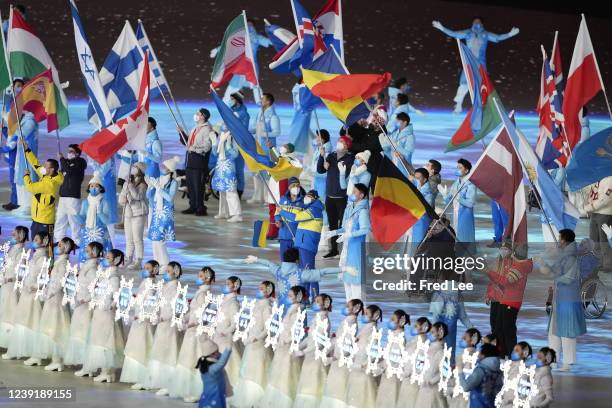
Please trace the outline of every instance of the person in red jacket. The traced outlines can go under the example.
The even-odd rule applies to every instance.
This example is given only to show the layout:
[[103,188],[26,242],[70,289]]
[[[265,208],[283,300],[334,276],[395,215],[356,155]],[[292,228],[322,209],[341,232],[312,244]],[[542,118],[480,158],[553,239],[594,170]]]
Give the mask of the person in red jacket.
[[498,346],[503,356],[510,356],[513,348],[517,341],[517,334],[516,324],[517,316],[521,306],[528,276],[533,271],[533,261],[519,256],[512,248],[512,244],[506,241],[500,249],[500,256],[497,261],[496,268],[487,272],[490,281],[487,288],[486,301],[490,306],[490,318],[491,330],[498,338]]

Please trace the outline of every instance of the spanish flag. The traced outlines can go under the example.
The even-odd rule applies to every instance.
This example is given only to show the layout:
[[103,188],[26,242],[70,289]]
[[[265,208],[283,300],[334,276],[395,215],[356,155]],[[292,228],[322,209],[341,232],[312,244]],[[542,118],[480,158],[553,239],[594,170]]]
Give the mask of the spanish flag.
[[400,171],[386,155],[380,164],[370,212],[373,236],[385,250],[389,249],[395,242],[423,216],[427,214],[433,218],[437,218],[435,211],[425,200],[418,190]]
[[21,114],[24,110],[33,113],[37,122],[47,120],[47,128],[48,132],[59,129],[58,122],[55,93],[53,78],[51,69],[47,69],[30,80],[16,97],[17,109],[15,109],[15,103],[11,104],[8,120],[8,131],[11,135],[17,132],[19,119],[17,113]]

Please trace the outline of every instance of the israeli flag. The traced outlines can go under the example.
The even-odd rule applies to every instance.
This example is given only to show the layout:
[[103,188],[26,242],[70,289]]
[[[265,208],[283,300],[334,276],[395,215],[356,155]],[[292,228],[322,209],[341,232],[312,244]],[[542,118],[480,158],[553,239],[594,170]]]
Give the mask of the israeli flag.
[[137,41],[143,53],[148,52],[148,59],[151,72],[150,91],[150,97],[153,98],[158,96],[162,93],[166,93],[170,94],[169,86],[147,35],[142,20],[139,19],[136,34]]
[[73,21],[75,38],[76,52],[80,65],[85,87],[90,100],[90,108],[97,120],[96,126],[100,128],[108,126],[112,121],[112,116],[110,112],[102,85],[94,59],[86,37],[85,31],[81,22],[78,10],[74,0],[70,0],[71,10]]
[[[132,28],[127,20],[119,37],[113,46],[102,67],[99,74],[101,83],[103,87],[109,109],[114,112],[113,119],[118,119],[135,110],[138,98],[141,80],[142,65],[144,61],[144,55],[138,44],[136,37]],[[88,110],[88,117],[90,122],[96,123],[96,114],[92,104],[90,102]]]

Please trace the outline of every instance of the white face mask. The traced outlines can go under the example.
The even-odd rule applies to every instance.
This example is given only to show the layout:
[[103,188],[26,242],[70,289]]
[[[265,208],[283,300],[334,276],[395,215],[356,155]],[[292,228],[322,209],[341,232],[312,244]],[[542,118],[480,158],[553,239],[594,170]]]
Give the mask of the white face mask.
[[304,199],[304,204],[308,205],[308,204],[312,203],[312,198],[310,196],[306,196]]
[[41,167],[40,169],[40,173],[44,176],[45,175],[47,175],[47,169],[45,167]]
[[290,189],[290,193],[295,196],[297,196],[299,194],[300,190],[300,188],[298,187],[293,187]]
[[67,158],[71,160],[75,158],[76,156],[76,154],[74,153],[68,153],[67,156]]
[[336,147],[336,151],[339,152],[343,152],[345,148],[344,144],[341,142],[337,142]]
[[200,115],[196,114],[194,114],[193,117],[194,122],[198,123],[200,120]]
[[287,148],[285,146],[281,146],[280,149],[280,154],[285,155],[287,154]]

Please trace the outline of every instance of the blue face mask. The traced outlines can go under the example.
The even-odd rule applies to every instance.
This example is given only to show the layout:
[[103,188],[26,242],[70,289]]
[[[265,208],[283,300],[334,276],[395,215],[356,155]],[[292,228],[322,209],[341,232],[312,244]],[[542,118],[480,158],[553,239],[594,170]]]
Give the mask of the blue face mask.
[[141,271],[141,275],[140,273],[142,279],[145,279],[150,277],[150,275],[149,271],[145,270]]
[[287,297],[284,298],[283,304],[287,307],[289,307],[293,305],[293,300],[287,296]]
[[9,240],[9,244],[12,245],[13,245],[17,244],[17,240],[13,238],[10,238]]
[[203,285],[204,283],[204,282],[201,278],[197,278],[195,282],[196,285],[199,286]]
[[89,194],[94,197],[98,196],[100,193],[100,192],[98,188],[93,188],[89,189]]
[[223,294],[227,295],[228,294],[232,293],[231,289],[229,287],[225,286],[222,290]]
[[395,322],[391,321],[387,321],[386,323],[386,327],[390,330],[394,330],[393,331],[398,329],[398,324]]
[[517,361],[521,360],[520,355],[515,351],[514,350],[511,354],[511,360],[513,361]]
[[35,250],[39,248],[39,244],[33,241],[29,244],[30,249]]
[[351,202],[353,202],[357,201],[357,198],[355,194],[351,194],[348,196],[348,200]]
[[463,175],[463,174],[460,170],[456,170],[455,172],[455,176],[460,177],[464,176]]
[[434,342],[438,340],[437,339],[433,334],[433,332],[432,334],[431,332],[427,334],[427,338],[428,338],[430,342]]
[[413,336],[417,336],[418,334],[418,332],[416,328],[414,327],[412,327],[410,331],[410,335]]
[[356,166],[360,166],[362,163],[360,159],[355,159],[354,161],[354,165]]
[[321,311],[321,306],[319,304],[315,303],[312,306],[311,310],[314,312],[318,312]]
[[255,294],[256,299],[260,300],[265,298],[265,296],[263,292],[261,291],[257,291],[256,296]]
[[362,324],[366,324],[370,323],[370,319],[366,316],[365,315],[361,315],[360,317],[360,321]]
[[475,23],[477,24],[473,24],[472,29],[473,31],[477,32],[481,32],[483,29],[483,25],[479,23]]
[[109,267],[110,265],[109,261],[105,258],[101,261],[101,265],[104,267]]
[[544,363],[540,360],[538,358],[535,362],[535,366],[538,368],[539,368],[544,366]]
[[171,279],[170,274],[167,272],[166,271],[163,275],[163,278],[165,282],[169,282]]
[[53,252],[55,256],[60,256],[61,254],[60,248],[57,246],[55,247]]
[[349,316],[349,311],[347,307],[344,307],[341,312],[343,316]]
[[469,347],[466,341],[462,339],[461,338],[460,344],[459,342],[460,347],[464,348],[468,348]]

